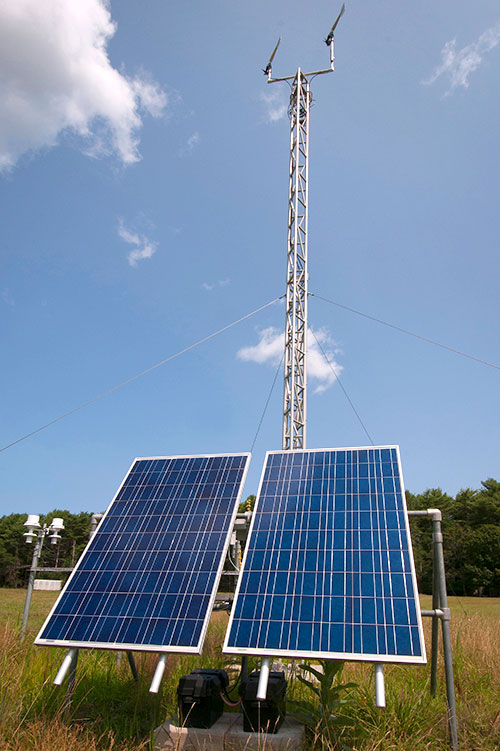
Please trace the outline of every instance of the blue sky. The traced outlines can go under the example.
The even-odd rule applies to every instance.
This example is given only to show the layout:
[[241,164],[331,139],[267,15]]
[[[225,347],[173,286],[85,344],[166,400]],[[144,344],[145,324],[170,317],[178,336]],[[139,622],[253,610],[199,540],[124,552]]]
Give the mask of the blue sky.
[[[328,64],[328,50],[322,42],[340,8],[329,2],[216,2],[64,0],[18,0],[0,9],[0,198],[3,237],[0,248],[1,446],[8,444],[284,293],[288,175],[287,86],[267,85],[262,70],[279,35],[282,40],[272,71],[279,76]],[[498,3],[419,2],[350,2],[336,32],[336,72],[312,81],[314,105],[311,111],[309,247],[310,291],[499,365],[498,245],[500,18]],[[42,513],[54,508],[103,511],[135,456],[244,451],[251,448],[277,366],[285,312],[278,302],[209,341],[1,453],[0,512]],[[414,493],[437,485],[451,493],[498,475],[500,371],[419,341],[312,297],[309,322],[341,374],[342,382],[375,444],[400,444],[406,485]],[[312,351],[307,447],[366,446],[367,438],[347,400],[317,351]],[[265,450],[281,448],[282,378],[280,374],[254,448],[246,493],[256,492]]]

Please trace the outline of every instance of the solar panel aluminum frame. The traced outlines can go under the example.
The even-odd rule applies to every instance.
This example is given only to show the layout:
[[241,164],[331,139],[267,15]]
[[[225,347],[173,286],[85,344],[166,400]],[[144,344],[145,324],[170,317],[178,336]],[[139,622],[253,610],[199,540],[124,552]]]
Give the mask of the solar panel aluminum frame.
[[[250,463],[251,452],[235,452],[231,453],[184,455],[135,457],[116,493],[105,512],[94,535],[88,542],[72,572],[45,620],[33,643],[42,646],[59,646],[69,648],[83,648],[149,652],[159,653],[200,654],[203,646],[227,553]],[[213,590],[211,594],[199,640],[197,645],[184,647],[167,645],[127,643],[121,642],[97,642],[55,639],[45,639],[40,637],[69,586],[72,579],[78,573],[79,565],[83,560],[99,528],[111,510],[131,471],[137,461],[154,460],[228,457],[241,456],[246,458],[239,489],[236,497],[226,538],[214,581]]]
[[[262,471],[248,535],[246,548],[244,554],[222,651],[227,654],[250,655],[268,657],[308,659],[323,659],[347,661],[383,663],[426,664],[427,660],[426,655],[421,612],[419,600],[414,560],[409,525],[399,447],[395,445],[386,445],[382,446],[371,446],[307,449],[267,451]],[[328,452],[337,451],[369,451],[375,449],[395,449],[401,486],[401,493],[407,539],[409,543],[408,548],[411,578],[414,590],[418,632],[422,651],[421,655],[412,656],[341,652],[286,650],[274,648],[270,649],[255,647],[240,647],[228,645],[236,607],[245,569],[246,559],[250,552],[250,543],[256,520],[263,482],[270,454],[282,454]]]

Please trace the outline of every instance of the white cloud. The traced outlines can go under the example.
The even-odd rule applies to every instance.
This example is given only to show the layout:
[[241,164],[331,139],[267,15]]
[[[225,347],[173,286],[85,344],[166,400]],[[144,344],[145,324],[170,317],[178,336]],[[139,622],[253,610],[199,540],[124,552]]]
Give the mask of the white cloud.
[[260,99],[264,102],[266,110],[266,122],[271,123],[281,120],[287,114],[288,108],[288,104],[285,100],[281,88],[275,88],[267,93],[260,93]]
[[123,163],[129,164],[140,160],[138,132],[142,125],[142,113],[147,112],[156,118],[162,114],[167,103],[166,94],[144,72],[132,79],[111,66],[106,48],[116,29],[105,0],[7,0],[0,3],[0,171],[12,168],[23,154],[56,145],[62,134],[71,133],[81,138],[85,153],[94,156],[115,153]]
[[[335,356],[340,352],[325,329],[314,330],[314,335],[309,328],[307,338],[307,366],[308,378],[318,382],[313,393],[321,393],[330,387],[336,379],[335,374],[341,375],[343,367],[335,360]],[[284,334],[272,326],[259,331],[259,342],[255,345],[241,348],[237,353],[237,357],[241,360],[255,362],[261,364],[267,362],[275,366],[279,365],[284,349]],[[325,358],[319,346],[318,341],[325,353],[327,360]]]
[[275,327],[269,327],[259,331],[259,341],[257,345],[249,346],[241,348],[237,353],[238,358],[244,361],[250,361],[258,363],[270,362],[275,365],[279,364],[284,347],[284,332],[279,332]]
[[200,142],[200,137],[198,132],[195,132],[188,138],[185,145],[180,149],[178,153],[180,157],[190,154],[193,150]]
[[127,257],[129,265],[133,267],[137,266],[138,261],[145,259],[151,258],[157,249],[157,243],[150,241],[146,236],[138,234],[127,229],[122,220],[120,220],[118,231],[120,238],[130,245],[134,246],[134,249],[129,252]]
[[204,282],[202,283],[201,287],[207,291],[212,291],[217,287],[218,287],[222,288],[230,284],[231,279],[223,279],[213,283]]
[[457,87],[462,86],[468,88],[470,75],[481,66],[484,55],[496,47],[500,41],[500,22],[487,30],[474,42],[456,51],[456,39],[447,42],[441,51],[442,62],[434,71],[428,79],[421,82],[425,85],[432,85],[440,76],[445,75],[449,80],[449,87],[444,96],[449,96]]

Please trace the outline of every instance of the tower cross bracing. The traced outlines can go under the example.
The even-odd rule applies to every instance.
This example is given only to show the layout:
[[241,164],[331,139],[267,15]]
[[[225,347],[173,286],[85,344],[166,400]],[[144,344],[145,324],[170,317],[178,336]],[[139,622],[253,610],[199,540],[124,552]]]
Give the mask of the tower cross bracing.
[[282,446],[283,450],[306,449],[307,388],[307,308],[308,286],[307,252],[308,238],[308,175],[309,119],[311,97],[310,78],[334,71],[334,31],[345,9],[344,4],[325,41],[330,50],[330,68],[303,73],[300,66],[294,76],[272,77],[272,64],[280,43],[279,39],[264,70],[269,83],[287,81],[291,87],[289,112],[290,122],[290,142],[286,292],[286,312],[284,354],[284,384]]
[[290,151],[289,174],[288,225],[286,283],[286,313],[284,367],[284,393],[282,446],[284,450],[306,448],[306,395],[307,373],[306,359],[308,274],[307,265],[308,192],[308,146],[310,101],[311,97],[309,82],[299,68],[292,85],[289,113],[290,117]]

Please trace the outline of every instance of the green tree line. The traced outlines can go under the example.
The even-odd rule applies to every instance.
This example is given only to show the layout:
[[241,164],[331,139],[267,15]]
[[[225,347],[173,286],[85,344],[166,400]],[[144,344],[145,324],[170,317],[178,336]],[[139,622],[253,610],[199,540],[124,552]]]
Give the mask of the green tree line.
[[[480,490],[465,489],[458,492],[455,498],[443,493],[441,489],[431,489],[417,495],[407,492],[407,504],[409,509],[422,510],[429,508],[438,508],[442,511],[444,551],[448,592],[453,595],[471,595],[500,596],[500,483],[491,478],[483,482]],[[429,519],[412,518],[410,524],[419,590],[423,593],[430,593],[432,582],[432,525]]]
[[[467,595],[500,596],[500,482],[490,478],[477,490],[467,489],[459,491],[454,499],[439,489],[430,489],[420,494],[406,493],[408,509],[423,510],[429,508],[440,508],[443,514],[444,553],[449,594]],[[20,587],[26,585],[34,546],[24,543],[26,514],[15,514],[0,517],[0,587]],[[91,513],[83,512],[76,514],[56,509],[50,513],[40,517],[40,523],[50,523],[53,517],[63,517],[65,527],[60,544],[52,547],[49,540],[45,539],[40,566],[72,567],[78,559],[88,540],[90,528]],[[430,594],[432,579],[432,524],[428,518],[412,518],[410,522],[416,570],[420,592]],[[240,506],[241,512],[253,507],[255,496],[250,496]],[[54,573],[46,575],[54,579]]]

